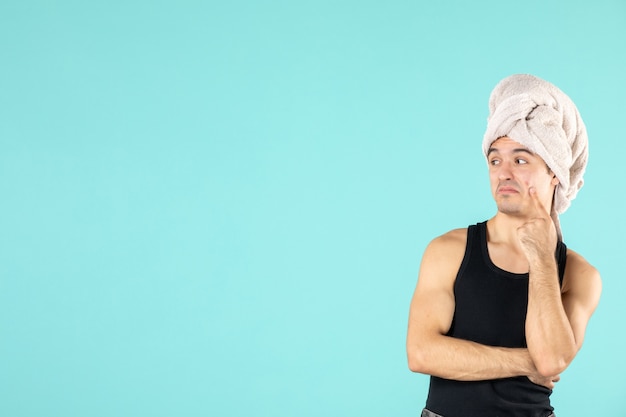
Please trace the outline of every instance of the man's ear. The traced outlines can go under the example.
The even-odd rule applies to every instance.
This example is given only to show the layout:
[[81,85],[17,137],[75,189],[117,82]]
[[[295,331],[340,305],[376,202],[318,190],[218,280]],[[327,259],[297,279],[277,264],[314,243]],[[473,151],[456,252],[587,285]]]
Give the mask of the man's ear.
[[552,174],[553,176],[552,180],[551,181],[551,185],[555,185],[555,186],[560,183],[560,182],[556,176],[557,175]]

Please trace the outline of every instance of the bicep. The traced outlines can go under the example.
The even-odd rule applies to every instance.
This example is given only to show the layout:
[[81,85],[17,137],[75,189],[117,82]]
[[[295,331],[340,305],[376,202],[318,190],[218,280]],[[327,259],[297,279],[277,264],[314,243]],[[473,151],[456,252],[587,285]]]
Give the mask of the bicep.
[[441,288],[420,288],[419,283],[413,296],[410,309],[408,337],[407,343],[414,338],[423,337],[429,334],[439,334],[444,335],[449,331],[452,321],[455,306],[453,294],[448,290]]
[[587,325],[598,304],[601,292],[601,280],[598,271],[590,265],[576,253],[571,256],[573,263],[568,258],[568,265],[564,280],[564,291],[562,294],[562,300],[564,309],[570,323],[578,350],[582,347]]
[[453,290],[454,283],[464,252],[464,244],[458,245],[456,241],[444,240],[431,243],[424,254],[416,288],[411,302],[407,343],[412,344],[434,335],[444,335],[449,331],[455,310],[455,302]]

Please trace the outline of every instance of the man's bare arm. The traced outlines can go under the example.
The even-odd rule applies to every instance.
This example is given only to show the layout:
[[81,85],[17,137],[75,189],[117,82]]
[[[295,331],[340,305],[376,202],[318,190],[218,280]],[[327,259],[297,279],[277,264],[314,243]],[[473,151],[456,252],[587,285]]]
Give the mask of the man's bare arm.
[[531,266],[529,285],[529,299],[526,323],[526,334],[529,352],[541,375],[552,375],[561,373],[568,367],[582,346],[587,324],[599,301],[601,290],[601,280],[598,272],[579,255],[570,250],[568,254],[563,287],[559,288],[556,267],[549,267],[549,261],[538,267]]
[[534,213],[531,219],[518,229],[518,236],[529,264],[529,297],[526,321],[526,337],[529,353],[540,374],[546,376],[559,374],[567,368],[581,347],[587,323],[598,303],[601,290],[601,282],[598,272],[579,255],[572,251],[568,251],[565,275],[562,289],[559,285],[557,265],[554,256],[554,249],[556,245],[556,231],[548,212],[538,199],[536,194],[532,188],[529,193],[534,205]]
[[527,349],[516,349],[487,346],[472,342],[446,336],[450,328],[455,308],[453,289],[455,279],[465,251],[467,233],[467,229],[458,229],[433,240],[425,251],[420,270],[418,282],[411,305],[407,339],[407,353],[409,368],[413,371],[449,379],[466,381],[483,380],[519,376],[528,376],[546,386],[553,388],[552,379],[540,377]]

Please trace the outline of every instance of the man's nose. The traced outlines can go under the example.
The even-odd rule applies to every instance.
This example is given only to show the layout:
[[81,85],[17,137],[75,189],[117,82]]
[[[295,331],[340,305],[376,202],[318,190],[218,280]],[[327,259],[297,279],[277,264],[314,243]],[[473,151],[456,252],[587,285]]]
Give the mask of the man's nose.
[[508,180],[512,178],[512,171],[509,163],[505,162],[503,162],[500,166],[498,172],[498,178],[501,180]]

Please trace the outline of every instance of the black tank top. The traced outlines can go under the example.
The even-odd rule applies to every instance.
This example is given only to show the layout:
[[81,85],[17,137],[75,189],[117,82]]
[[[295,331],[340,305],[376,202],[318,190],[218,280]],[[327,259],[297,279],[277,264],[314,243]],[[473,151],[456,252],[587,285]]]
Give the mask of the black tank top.
[[[526,348],[525,323],[528,299],[528,273],[518,274],[502,270],[492,263],[488,252],[486,222],[468,227],[466,251],[454,285],[455,311],[448,336],[473,341],[485,345],[515,348]],[[551,389],[532,383],[527,377],[518,377],[492,380],[465,382],[444,379],[432,376],[426,408],[445,417],[548,417],[553,411],[550,401]],[[558,242],[555,254],[558,266],[560,284],[562,284],[566,259],[566,247],[564,243]]]

